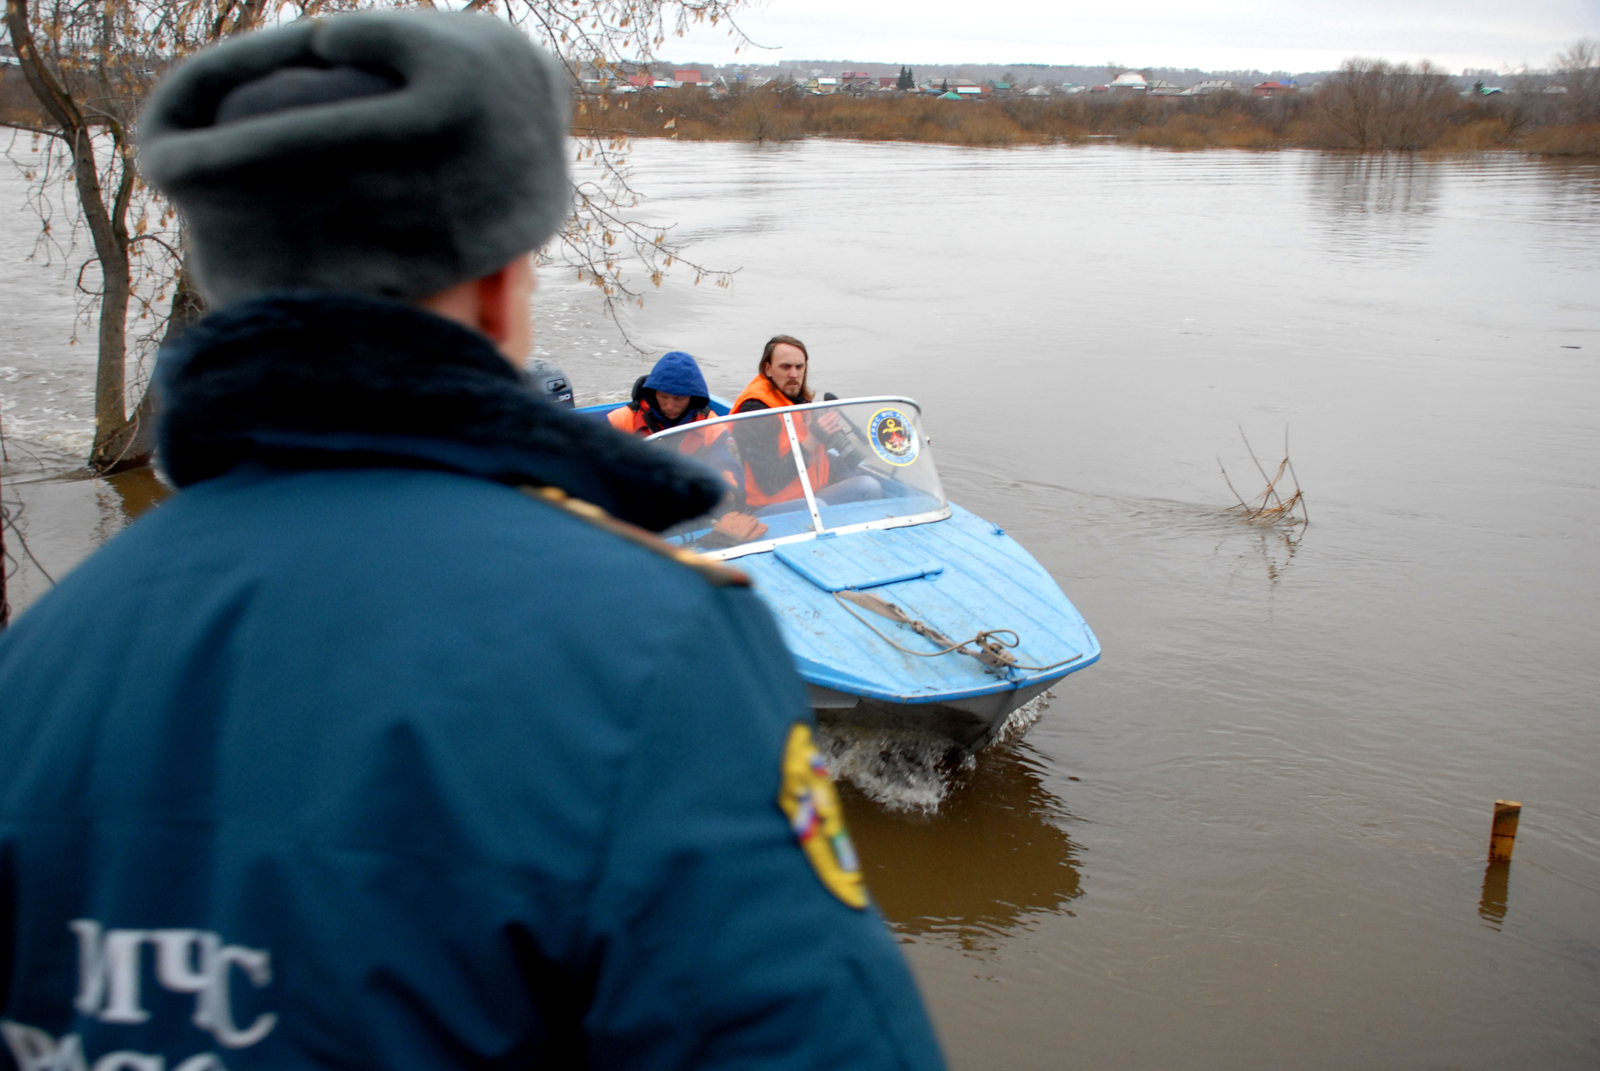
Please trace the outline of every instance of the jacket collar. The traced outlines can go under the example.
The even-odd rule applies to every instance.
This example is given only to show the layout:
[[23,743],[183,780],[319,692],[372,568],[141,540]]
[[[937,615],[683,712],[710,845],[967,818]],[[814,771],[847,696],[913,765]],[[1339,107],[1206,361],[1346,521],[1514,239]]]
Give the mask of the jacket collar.
[[746,401],[753,400],[759,401],[769,408],[776,408],[797,404],[794,400],[783,394],[765,374],[759,372],[738,397],[732,407],[732,411],[742,411],[741,407]]
[[718,479],[704,468],[615,432],[605,424],[550,405],[525,388],[519,374],[482,335],[407,304],[331,292],[273,295],[235,304],[208,316],[163,349],[155,376],[161,404],[157,444],[162,467],[180,488],[221,475],[248,461],[293,469],[340,467],[421,467],[454,471],[500,482],[556,487],[629,522],[656,532],[711,510],[724,491]]

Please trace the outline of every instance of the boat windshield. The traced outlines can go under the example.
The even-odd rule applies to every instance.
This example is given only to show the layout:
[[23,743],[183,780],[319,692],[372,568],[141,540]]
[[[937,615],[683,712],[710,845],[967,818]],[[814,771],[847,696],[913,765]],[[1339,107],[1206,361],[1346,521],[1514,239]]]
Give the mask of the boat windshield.
[[740,414],[671,429],[651,437],[649,441],[693,458],[723,476],[729,490],[713,512],[664,532],[666,539],[724,559],[764,550],[778,544],[814,538],[820,533],[905,526],[949,517],[950,512],[921,422],[920,407],[909,399],[891,397],[832,401]]

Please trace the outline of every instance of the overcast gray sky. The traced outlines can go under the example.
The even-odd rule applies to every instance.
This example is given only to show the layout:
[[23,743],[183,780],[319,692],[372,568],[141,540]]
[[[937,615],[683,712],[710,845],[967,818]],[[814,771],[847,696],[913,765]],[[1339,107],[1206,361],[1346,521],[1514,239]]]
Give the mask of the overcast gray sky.
[[735,56],[729,39],[719,31],[696,31],[686,40],[667,43],[661,54],[679,60],[774,62],[783,59],[845,59],[898,63],[1042,63],[1099,65],[1111,60],[1131,67],[1158,66],[1302,71],[1328,69],[1354,54],[1401,60],[1430,59],[1447,69],[1548,66],[1554,53],[1582,37],[1600,37],[1600,0],[1141,0],[1136,4],[1049,0],[767,0],[744,13],[739,22],[753,40],[776,50],[750,50]]

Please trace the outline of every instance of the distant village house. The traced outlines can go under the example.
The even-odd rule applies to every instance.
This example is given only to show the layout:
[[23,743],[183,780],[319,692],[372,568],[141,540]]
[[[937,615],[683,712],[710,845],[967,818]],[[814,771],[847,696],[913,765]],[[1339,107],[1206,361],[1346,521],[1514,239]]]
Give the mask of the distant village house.
[[1230,80],[1207,80],[1199,83],[1184,91],[1184,95],[1195,96],[1209,95],[1216,93],[1237,91],[1239,87]]

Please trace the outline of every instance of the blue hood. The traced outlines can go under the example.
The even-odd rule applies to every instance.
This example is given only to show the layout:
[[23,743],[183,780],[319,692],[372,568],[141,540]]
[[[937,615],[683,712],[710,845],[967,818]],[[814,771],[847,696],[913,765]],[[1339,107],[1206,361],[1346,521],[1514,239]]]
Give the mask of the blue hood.
[[691,403],[691,408],[703,407],[709,400],[709,391],[701,371],[694,357],[682,351],[672,351],[661,357],[644,383],[645,389],[688,397],[696,400]]

